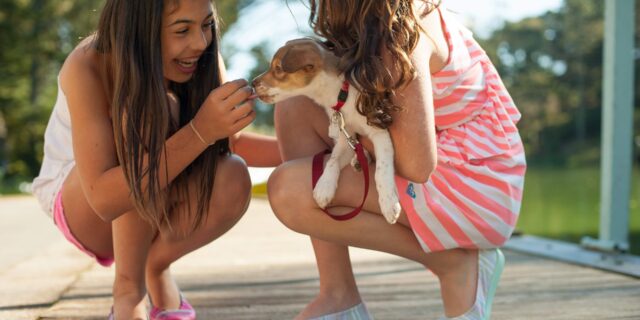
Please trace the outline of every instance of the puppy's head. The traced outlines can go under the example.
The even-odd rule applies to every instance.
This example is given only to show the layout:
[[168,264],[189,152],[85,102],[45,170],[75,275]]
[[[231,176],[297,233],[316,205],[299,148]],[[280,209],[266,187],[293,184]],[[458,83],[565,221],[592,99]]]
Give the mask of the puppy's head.
[[329,49],[320,42],[316,40],[308,38],[303,38],[289,41],[277,51],[272,60],[268,70],[254,79],[253,85],[259,98],[266,103],[275,103],[297,95],[308,95],[313,94],[313,90],[309,90],[321,75],[339,76],[338,66],[339,60]]

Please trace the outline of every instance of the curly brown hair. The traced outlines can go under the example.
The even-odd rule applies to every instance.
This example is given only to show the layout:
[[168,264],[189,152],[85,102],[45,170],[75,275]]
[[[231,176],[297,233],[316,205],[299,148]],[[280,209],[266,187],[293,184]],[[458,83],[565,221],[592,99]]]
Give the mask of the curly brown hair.
[[[315,33],[326,39],[328,44],[341,59],[340,68],[347,79],[362,92],[357,102],[357,111],[367,117],[368,124],[385,129],[392,124],[391,112],[402,109],[392,101],[397,89],[404,87],[416,77],[416,71],[410,59],[410,55],[417,45],[421,28],[414,13],[413,0],[310,0],[311,13],[309,21]],[[383,45],[388,51],[392,65],[388,66],[383,63],[382,53]],[[426,15],[439,6],[441,1],[434,3],[427,0],[422,0],[430,5]],[[390,70],[397,70],[397,75]]]

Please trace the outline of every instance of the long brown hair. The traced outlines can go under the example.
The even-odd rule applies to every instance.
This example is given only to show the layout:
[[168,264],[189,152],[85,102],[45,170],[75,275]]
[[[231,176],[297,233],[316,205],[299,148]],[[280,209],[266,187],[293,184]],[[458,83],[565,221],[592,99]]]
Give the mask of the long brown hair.
[[[367,117],[369,124],[386,129],[392,122],[391,111],[402,109],[391,101],[396,91],[406,85],[416,77],[416,71],[410,59],[410,55],[417,45],[421,28],[413,10],[413,0],[310,0],[311,10],[309,21],[315,33],[324,38],[341,58],[341,68],[348,80],[362,92],[357,102],[358,112]],[[395,77],[383,62],[381,51],[384,46],[391,56],[392,70],[399,72]],[[433,5],[428,13],[438,5]]]
[[[172,209],[170,194],[175,191],[178,202],[187,204],[186,217],[181,214],[181,218],[192,218],[191,230],[196,229],[204,220],[209,204],[214,182],[217,160],[221,154],[229,153],[228,139],[221,140],[207,149],[186,169],[165,188],[160,187],[160,176],[169,174],[159,170],[161,161],[166,161],[165,141],[173,133],[188,123],[195,115],[211,90],[219,86],[221,82],[218,58],[219,29],[214,9],[213,40],[198,61],[198,69],[187,83],[170,83],[170,90],[176,94],[180,104],[180,120],[177,124],[170,121],[169,100],[164,84],[161,47],[162,20],[164,7],[171,2],[176,5],[179,0],[107,0],[101,15],[94,42],[97,51],[110,55],[109,63],[111,112],[116,152],[132,194],[135,207],[142,218],[157,227],[164,223],[169,224],[169,215]],[[197,208],[190,208],[189,191],[196,192]],[[189,190],[188,180],[193,180],[196,186],[195,190]],[[145,153],[148,157],[148,166],[144,162]]]

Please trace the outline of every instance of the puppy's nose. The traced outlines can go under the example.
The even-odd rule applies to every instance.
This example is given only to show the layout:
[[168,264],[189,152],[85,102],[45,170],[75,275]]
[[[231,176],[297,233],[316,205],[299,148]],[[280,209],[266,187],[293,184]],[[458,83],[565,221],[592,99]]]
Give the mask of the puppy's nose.
[[258,78],[254,78],[256,79],[253,79],[252,83],[251,83],[254,88],[258,86],[260,83],[259,79]]

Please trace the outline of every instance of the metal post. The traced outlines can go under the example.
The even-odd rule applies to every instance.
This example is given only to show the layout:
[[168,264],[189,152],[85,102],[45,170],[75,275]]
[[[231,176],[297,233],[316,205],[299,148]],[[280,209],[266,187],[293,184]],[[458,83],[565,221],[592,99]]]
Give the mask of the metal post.
[[603,110],[601,152],[601,194],[599,239],[584,238],[582,242],[583,246],[609,251],[628,251],[629,247],[628,239],[629,229],[629,205],[632,165],[633,119],[634,73],[634,26],[635,0],[606,1],[605,18],[603,88]]

